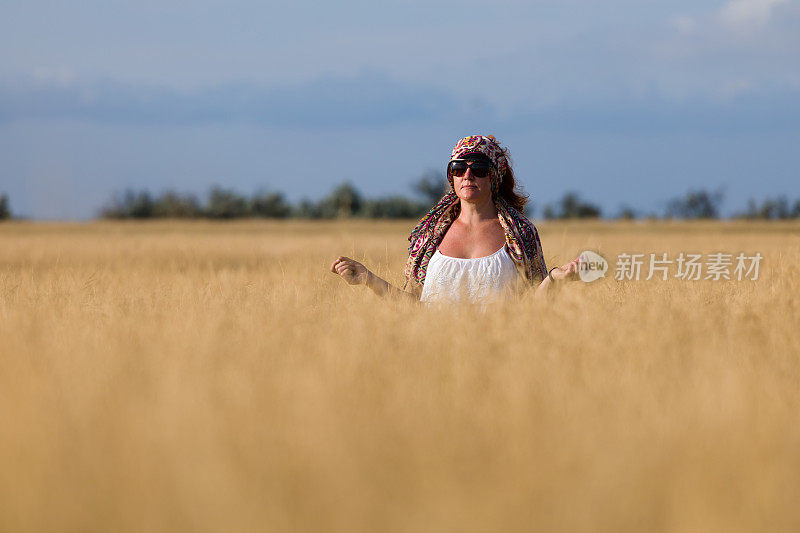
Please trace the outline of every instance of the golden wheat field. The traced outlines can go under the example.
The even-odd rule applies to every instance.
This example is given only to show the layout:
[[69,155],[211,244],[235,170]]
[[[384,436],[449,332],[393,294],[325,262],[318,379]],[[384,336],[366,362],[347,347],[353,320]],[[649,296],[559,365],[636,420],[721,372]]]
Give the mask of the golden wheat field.
[[[7,223],[0,230],[0,531],[342,531],[799,531],[800,515],[800,224],[729,222],[631,222],[541,223],[539,228],[548,265],[563,264],[585,249],[597,250],[613,264],[606,278],[592,283],[573,282],[543,298],[525,297],[488,310],[431,308],[376,297],[365,287],[351,287],[326,269],[337,255],[351,255],[395,284],[401,280],[411,222],[293,222]],[[763,254],[758,281],[614,280],[613,265],[619,253],[719,252]]]

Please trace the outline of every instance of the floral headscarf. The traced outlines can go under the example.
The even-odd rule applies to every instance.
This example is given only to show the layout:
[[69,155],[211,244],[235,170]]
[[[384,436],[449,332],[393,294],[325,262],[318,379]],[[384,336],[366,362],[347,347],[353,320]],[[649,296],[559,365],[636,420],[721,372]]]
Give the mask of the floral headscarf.
[[[488,157],[494,164],[491,180],[492,195],[498,211],[498,217],[505,234],[507,248],[518,269],[531,284],[536,284],[545,278],[547,271],[537,230],[527,217],[514,208],[501,196],[497,194],[503,176],[510,165],[506,153],[493,136],[474,135],[460,139],[451,153],[451,159],[460,158],[468,154],[479,153]],[[407,281],[416,289],[423,285],[428,264],[450,226],[460,212],[460,200],[452,188],[423,218],[409,236],[409,257],[404,271]]]
[[490,135],[487,136],[476,135],[463,138],[456,144],[451,154],[451,159],[457,159],[469,154],[483,154],[493,163],[494,167],[491,177],[491,188],[493,195],[496,195],[503,176],[510,165],[506,153],[497,142],[494,136]]

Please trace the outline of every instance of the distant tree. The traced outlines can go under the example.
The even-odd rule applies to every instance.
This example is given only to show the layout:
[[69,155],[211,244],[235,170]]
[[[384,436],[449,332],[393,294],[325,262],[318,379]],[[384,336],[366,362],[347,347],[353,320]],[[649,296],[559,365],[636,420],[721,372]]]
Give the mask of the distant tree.
[[352,184],[346,182],[334,189],[331,194],[322,200],[319,205],[321,218],[346,218],[354,216],[358,214],[361,208],[362,200],[362,196]]
[[683,196],[674,198],[668,202],[665,215],[669,218],[698,219],[714,219],[719,217],[719,208],[723,199],[723,194],[721,190],[713,193],[703,190],[690,190]]
[[432,205],[436,204],[449,189],[449,184],[444,174],[439,171],[430,170],[423,174],[420,179],[412,184],[413,191],[424,200],[426,204]]
[[0,194],[0,220],[6,220],[11,218],[11,213],[9,205],[9,200],[7,194],[3,193],[4,194]]
[[108,205],[101,208],[100,216],[104,218],[112,218],[121,219],[132,218],[141,219],[153,217],[154,204],[153,199],[149,192],[145,191],[138,192],[131,190],[126,190],[121,197],[115,193]]
[[319,204],[311,201],[307,199],[303,199],[296,208],[292,212],[293,216],[299,218],[318,219],[322,217],[321,210]]
[[601,217],[601,209],[595,205],[584,201],[574,192],[567,192],[556,205],[549,204],[544,207],[544,217],[550,219],[595,218]]
[[250,211],[253,216],[268,218],[286,218],[291,214],[292,208],[285,199],[282,193],[276,192],[270,193],[257,193],[250,201]]
[[429,208],[428,204],[412,200],[402,196],[391,196],[387,197],[364,201],[359,215],[369,218],[413,218],[418,217],[425,213]]
[[637,218],[637,214],[635,210],[631,207],[627,205],[622,205],[620,209],[615,218],[623,220],[632,220]]
[[748,206],[746,211],[737,215],[738,218],[761,219],[787,219],[800,217],[800,200],[797,200],[792,206],[786,196],[780,196],[773,198],[767,198],[759,205],[752,197],[748,202]]
[[167,191],[157,197],[153,201],[152,216],[160,218],[194,218],[202,216],[203,209],[196,197],[190,194],[182,195],[173,191]]
[[210,218],[223,219],[240,218],[249,216],[250,212],[247,199],[238,193],[230,189],[226,189],[214,186],[211,190],[208,197],[208,202],[205,211],[206,216]]

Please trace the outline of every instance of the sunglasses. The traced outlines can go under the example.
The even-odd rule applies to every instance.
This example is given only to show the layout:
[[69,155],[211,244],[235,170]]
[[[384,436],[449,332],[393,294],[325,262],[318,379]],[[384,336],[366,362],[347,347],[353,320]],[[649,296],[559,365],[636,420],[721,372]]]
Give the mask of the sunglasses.
[[490,163],[483,161],[470,161],[463,159],[453,159],[448,164],[447,171],[449,176],[463,177],[465,175],[468,168],[471,170],[473,176],[477,178],[484,178],[489,176],[494,167]]

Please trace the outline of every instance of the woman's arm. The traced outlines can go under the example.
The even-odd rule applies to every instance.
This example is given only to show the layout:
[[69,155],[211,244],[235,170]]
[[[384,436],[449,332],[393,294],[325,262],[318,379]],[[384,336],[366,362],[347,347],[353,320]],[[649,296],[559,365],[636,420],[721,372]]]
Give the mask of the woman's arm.
[[535,294],[537,296],[541,295],[547,292],[552,285],[557,284],[564,280],[577,280],[580,256],[570,262],[560,267],[553,268],[536,289]]
[[376,294],[381,297],[390,296],[398,296],[410,299],[414,301],[418,300],[417,296],[412,293],[404,291],[393,286],[367,269],[363,264],[344,256],[340,256],[332,263],[330,271],[339,275],[350,285],[357,285],[362,284],[367,286]]

